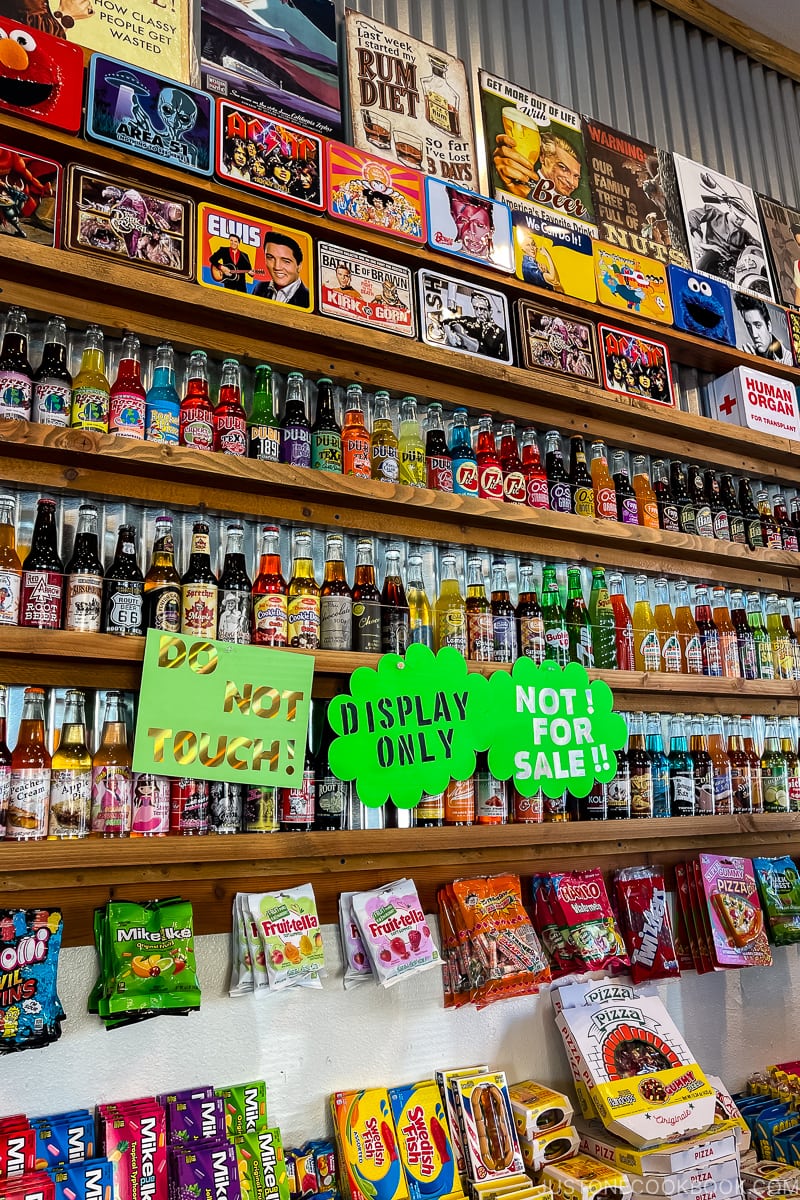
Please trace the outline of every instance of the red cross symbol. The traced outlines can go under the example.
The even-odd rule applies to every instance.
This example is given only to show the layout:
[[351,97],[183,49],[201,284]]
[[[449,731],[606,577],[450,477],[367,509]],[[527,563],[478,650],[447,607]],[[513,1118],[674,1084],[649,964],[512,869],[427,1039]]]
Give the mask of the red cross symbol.
[[729,395],[726,395],[720,403],[719,406],[720,411],[726,415],[729,415],[736,408],[736,398]]

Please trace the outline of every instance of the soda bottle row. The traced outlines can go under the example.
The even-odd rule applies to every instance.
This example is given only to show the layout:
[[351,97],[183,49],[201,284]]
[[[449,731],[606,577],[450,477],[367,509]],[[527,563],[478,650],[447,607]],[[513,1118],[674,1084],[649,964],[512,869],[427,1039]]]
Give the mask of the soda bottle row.
[[415,396],[400,399],[398,412],[388,390],[374,393],[370,430],[367,399],[360,384],[348,385],[340,424],[334,383],[329,377],[317,380],[315,419],[309,419],[308,386],[301,371],[287,373],[283,414],[279,418],[271,367],[262,363],[255,368],[250,413],[245,410],[241,366],[234,358],[223,361],[217,401],[211,402],[208,355],[200,349],[189,355],[182,398],[177,389],[174,351],[168,342],[157,347],[149,388],[142,381],[142,349],[135,334],[125,334],[114,383],[108,383],[102,329],[93,325],[87,330],[80,368],[73,380],[67,366],[66,327],[62,318],[52,317],[46,329],[41,365],[33,372],[28,361],[27,317],[21,309],[10,310],[0,360],[0,418],[22,418],[211,451],[484,498],[674,532],[695,534],[756,548],[799,550],[800,495],[791,498],[745,479],[673,460],[634,455],[631,467],[627,451],[592,440],[588,454],[583,436],[570,437],[569,466],[565,462],[562,438],[557,430],[547,431],[542,443],[533,427],[518,432],[511,420],[497,428],[487,412],[473,426],[465,408],[452,412],[448,437],[442,406],[435,401],[427,404],[423,429]]

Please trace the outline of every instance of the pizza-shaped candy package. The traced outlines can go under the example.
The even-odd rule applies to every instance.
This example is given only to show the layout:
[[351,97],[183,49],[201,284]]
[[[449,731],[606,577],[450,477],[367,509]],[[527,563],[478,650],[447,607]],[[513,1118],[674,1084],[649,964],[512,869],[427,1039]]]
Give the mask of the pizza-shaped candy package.
[[699,867],[713,938],[712,953],[717,964],[722,967],[768,966],[773,962],[759,902],[752,861],[748,859],[701,854],[699,858]]
[[614,875],[614,886],[621,930],[630,958],[631,973],[634,983],[680,976],[680,969],[671,924],[663,875],[659,868],[644,866],[621,869]]

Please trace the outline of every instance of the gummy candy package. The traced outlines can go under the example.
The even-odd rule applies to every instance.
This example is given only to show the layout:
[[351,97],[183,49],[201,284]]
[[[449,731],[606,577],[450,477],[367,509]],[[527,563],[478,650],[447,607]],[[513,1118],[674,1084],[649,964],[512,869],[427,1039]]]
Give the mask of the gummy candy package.
[[62,934],[62,913],[56,909],[0,909],[0,1054],[43,1047],[60,1038],[60,1027],[65,1015],[57,993],[58,959]]
[[229,993],[231,997],[253,993],[256,988],[256,973],[263,978],[263,986],[266,991],[267,983],[263,955],[260,948],[257,929],[249,911],[246,894],[238,893],[234,896],[231,947],[232,963]]
[[[257,926],[261,952],[270,990],[281,990],[293,986],[321,988],[321,977],[326,975],[322,937],[314,892],[310,883],[292,889],[248,895],[247,899],[251,917]],[[257,992],[260,982],[254,965]]]
[[573,956],[572,969],[579,971],[605,970],[616,973],[629,967],[628,955],[616,924],[602,874],[596,869],[549,874],[551,889],[549,896],[552,913]]
[[340,931],[345,962],[344,987],[346,989],[374,979],[371,965],[352,911],[352,898],[355,893],[345,892],[340,895],[339,908],[339,917]]
[[670,918],[663,874],[659,868],[647,866],[625,868],[617,871],[613,879],[621,929],[629,953],[632,978],[635,984],[653,980],[680,977],[680,970]]
[[352,898],[352,911],[377,980],[384,987],[392,986],[403,978],[441,965],[441,956],[435,944],[414,883],[409,879],[402,879],[372,891],[355,893]]
[[790,856],[773,858],[754,858],[753,863],[761,904],[767,918],[768,931],[771,939],[776,945],[787,945],[800,942],[800,872]]
[[551,971],[554,978],[558,978],[571,972],[575,968],[573,951],[555,917],[551,901],[552,885],[549,875],[536,875],[533,879],[534,907],[534,924],[544,947],[551,961]]

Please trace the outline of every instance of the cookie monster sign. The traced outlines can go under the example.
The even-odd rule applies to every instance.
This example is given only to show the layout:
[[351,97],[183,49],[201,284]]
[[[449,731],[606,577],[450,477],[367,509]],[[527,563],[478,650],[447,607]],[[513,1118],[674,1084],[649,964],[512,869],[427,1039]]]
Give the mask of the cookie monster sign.
[[730,289],[724,284],[703,274],[693,273],[681,267],[670,265],[668,271],[675,327],[695,335],[733,345],[735,340],[733,312]]

